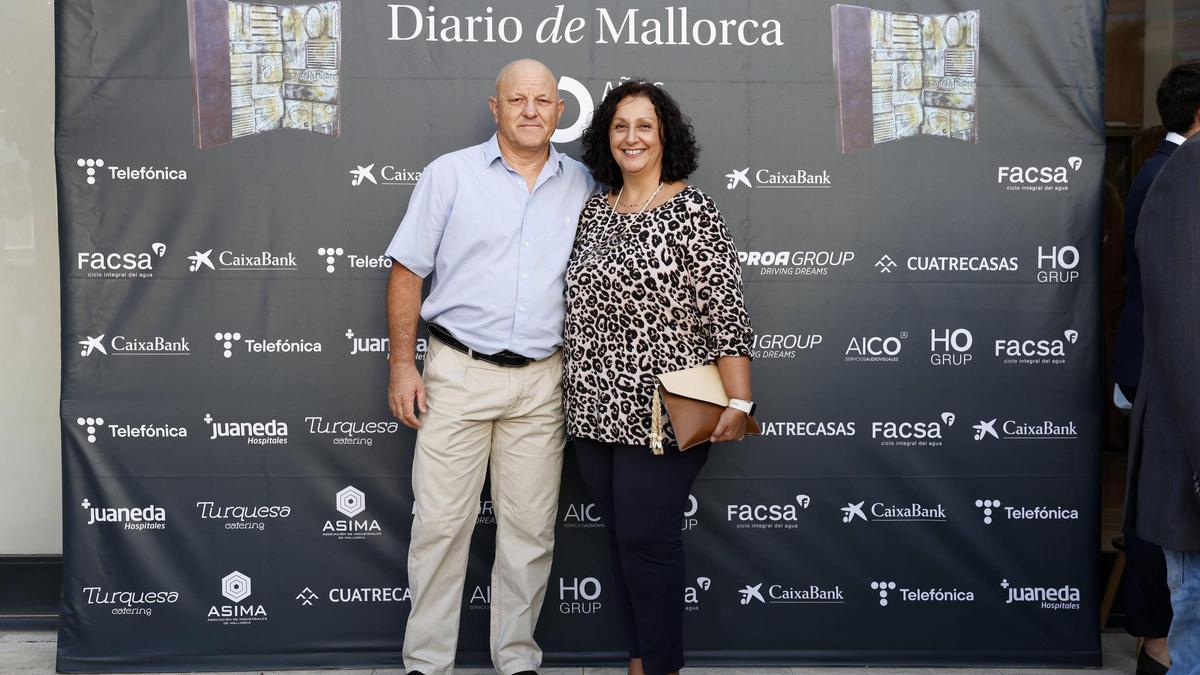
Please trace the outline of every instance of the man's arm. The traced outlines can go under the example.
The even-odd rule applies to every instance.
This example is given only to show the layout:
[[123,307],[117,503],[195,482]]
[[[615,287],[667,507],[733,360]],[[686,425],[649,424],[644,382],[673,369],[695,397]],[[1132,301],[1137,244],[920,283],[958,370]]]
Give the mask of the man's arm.
[[399,262],[393,261],[390,274],[387,293],[387,313],[390,351],[389,358],[390,375],[388,389],[389,406],[393,415],[411,428],[420,428],[419,414],[427,411],[423,381],[415,365],[416,336],[421,303],[422,279]]

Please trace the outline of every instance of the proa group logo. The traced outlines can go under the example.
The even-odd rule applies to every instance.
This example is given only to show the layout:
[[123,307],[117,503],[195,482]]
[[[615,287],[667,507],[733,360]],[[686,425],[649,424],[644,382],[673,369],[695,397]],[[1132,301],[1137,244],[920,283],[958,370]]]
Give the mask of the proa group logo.
[[494,527],[496,524],[496,511],[494,503],[491,499],[481,498],[476,523],[477,526],[490,526]]
[[400,423],[393,419],[385,420],[347,420],[327,419],[323,416],[305,416],[305,422],[308,434],[326,439],[333,446],[361,446],[372,447],[377,437],[397,434],[400,430]]
[[724,176],[727,180],[725,188],[732,191],[742,187],[754,189],[828,189],[832,187],[832,181],[828,170],[811,170],[802,168],[786,169],[755,168],[748,166],[741,169],[734,168]]
[[878,501],[872,503],[868,506],[865,499],[856,503],[850,502],[839,510],[842,512],[841,520],[843,524],[850,524],[858,520],[866,522],[919,523],[943,523],[948,521],[945,508],[942,504],[930,505],[914,502],[900,504]]
[[695,578],[694,584],[687,585],[684,589],[684,610],[690,612],[699,611],[701,607],[701,600],[712,587],[712,582],[710,578],[706,576],[700,576]]
[[288,428],[287,424],[276,419],[264,421],[218,421],[211,414],[206,412],[202,420],[209,426],[210,434],[209,440],[226,439],[232,439],[243,440],[248,445],[283,445],[288,443]]
[[699,508],[699,502],[693,494],[688,494],[688,504],[683,514],[681,527],[681,531],[687,532],[696,529],[699,525],[699,520],[698,516]]
[[214,249],[210,248],[202,251],[197,250],[187,257],[189,261],[188,271],[194,273],[204,270],[220,272],[250,272],[254,273],[271,272],[295,272],[299,270],[295,254],[290,251],[283,253],[268,250],[248,251],[221,250],[214,255]]
[[238,571],[234,571],[221,578],[221,596],[234,604],[215,604],[210,606],[207,615],[207,622],[228,626],[249,625],[269,620],[267,610],[262,604],[242,603],[252,595],[252,578]]
[[343,515],[344,519],[327,520],[322,527],[322,536],[334,538],[338,540],[365,540],[371,537],[381,536],[383,531],[378,521],[369,517],[355,518],[366,510],[366,494],[353,486],[347,486],[336,493],[335,500],[336,510]]
[[1079,249],[1072,245],[1058,246],[1038,247],[1037,254],[1038,268],[1036,279],[1038,283],[1047,284],[1072,284],[1077,282],[1081,276],[1078,268],[1081,258]]
[[797,437],[854,437],[857,430],[855,421],[829,420],[822,421],[802,420],[791,420],[787,421],[760,421],[761,435],[766,436]]
[[1061,421],[1047,420],[1021,421],[1010,419],[1001,421],[999,417],[988,420],[981,420],[973,426],[975,433],[973,437],[976,442],[990,439],[1007,441],[1012,440],[1035,441],[1078,440],[1078,429],[1075,421]]
[[750,352],[755,359],[795,359],[800,355],[815,349],[824,342],[824,337],[819,334],[812,334],[794,333],[790,334],[755,333]]
[[77,167],[83,169],[87,185],[95,185],[100,177],[107,176],[110,180],[119,181],[186,181],[188,178],[186,170],[172,168],[168,166],[159,167],[153,166],[143,166],[139,167],[112,165],[108,163],[102,158],[77,158],[76,163]]
[[143,278],[153,278],[155,264],[165,256],[167,248],[164,243],[156,242],[151,244],[149,251],[135,252],[117,252],[81,251],[76,253],[76,262],[77,270],[85,273],[86,278],[126,279]]
[[234,347],[243,346],[247,354],[280,354],[287,355],[319,353],[323,352],[322,343],[301,338],[278,338],[273,340],[244,337],[241,332],[215,332],[214,338],[221,346],[223,358],[230,359],[236,351],[242,351]]
[[167,424],[142,424],[136,425],[107,422],[101,417],[80,417],[75,420],[77,425],[85,430],[88,443],[95,444],[103,431],[107,430],[109,437],[116,439],[163,439],[184,438],[188,437],[188,429],[184,427],[174,426]]
[[490,610],[491,604],[491,594],[492,590],[490,585],[474,585],[472,589],[467,603],[469,610]]
[[191,356],[191,351],[187,337],[166,337],[162,336],[144,337],[134,337],[123,335],[115,335],[106,343],[107,333],[96,336],[86,336],[76,343],[82,347],[80,353],[83,358],[95,354],[119,356]]
[[598,506],[594,503],[581,502],[568,504],[564,512],[562,520],[562,527],[575,529],[582,528],[601,528],[605,526],[601,517]]
[[944,443],[944,429],[953,426],[956,420],[955,414],[951,412],[943,412],[937,420],[892,420],[871,422],[871,438],[878,441],[881,446],[888,447],[941,447]]
[[209,520],[218,522],[224,530],[264,532],[269,522],[285,519],[291,516],[292,507],[288,505],[262,504],[218,504],[214,501],[197,501],[195,505],[198,510],[201,520]]
[[752,504],[748,503],[738,504],[728,504],[726,510],[727,522],[734,523],[735,528],[764,530],[779,529],[798,529],[799,512],[808,508],[812,500],[807,494],[796,494],[792,502],[782,503]]
[[975,602],[975,595],[973,591],[954,588],[912,588],[903,586],[892,580],[880,581],[872,580],[869,584],[870,589],[877,594],[879,605],[884,608],[896,602],[915,603],[934,603],[938,604],[971,602]]
[[836,271],[847,268],[856,258],[855,252],[847,250],[794,251],[786,250],[778,251],[738,250],[737,259],[747,268],[749,274],[754,269],[759,276],[804,276],[825,277]]
[[393,164],[381,164],[376,171],[377,163],[371,163],[367,165],[356,164],[354,169],[347,170],[351,177],[351,187],[358,187],[366,185],[409,187],[415,186],[422,176],[423,170],[414,170],[409,168],[399,167]]
[[87,525],[92,526],[98,523],[117,524],[123,529],[129,531],[166,530],[167,515],[165,509],[152,504],[142,507],[104,507],[93,505],[89,499],[85,498],[81,503],[81,507],[88,513]]
[[1077,521],[1080,516],[1078,509],[1056,506],[1023,506],[1003,505],[999,499],[977,499],[974,503],[975,507],[981,509],[984,523],[990,525],[997,519],[1003,517],[1008,520],[1035,521]]
[[596,577],[559,577],[558,581],[559,597],[559,613],[566,615],[589,615],[598,613],[602,607],[602,585]]
[[822,605],[845,604],[844,592],[840,585],[796,584],[769,584],[760,582],[756,584],[747,584],[737,591],[740,597],[739,604],[744,607],[753,603],[768,604],[818,604]]
[[971,352],[974,340],[973,335],[970,330],[963,328],[955,329],[930,329],[930,363],[939,366],[959,367],[969,365],[973,359]]
[[343,262],[339,259],[345,257],[343,268],[354,270],[362,269],[377,270],[389,270],[392,266],[392,259],[386,255],[364,255],[352,253],[347,253],[344,247],[321,246],[316,250],[317,256],[322,259],[327,274],[333,274],[338,271],[339,265]]
[[172,590],[142,591],[133,591],[105,589],[100,586],[89,586],[82,589],[85,603],[89,606],[96,605],[103,607],[110,607],[110,614],[117,616],[152,616],[154,608],[166,605],[176,604],[180,597],[180,592]]
[[1081,606],[1081,590],[1077,587],[1066,585],[1055,587],[1024,587],[1012,585],[1005,577],[1000,584],[1006,595],[1005,604],[1022,603],[1036,604],[1040,609],[1057,611],[1066,610],[1079,610]]
[[1083,159],[1077,156],[1067,157],[1065,164],[1054,166],[997,166],[997,184],[1004,186],[1006,191],[1022,192],[1069,191],[1071,177],[1082,169]]
[[1034,366],[1058,366],[1067,364],[1069,348],[1079,340],[1079,332],[1073,329],[1067,329],[1058,337],[1037,339],[1031,338],[1022,339],[1016,338],[998,338],[994,340],[993,356],[1005,365]]
[[909,331],[901,331],[895,335],[881,336],[852,336],[844,352],[844,358],[845,362],[862,363],[900,363],[904,344],[909,338]]

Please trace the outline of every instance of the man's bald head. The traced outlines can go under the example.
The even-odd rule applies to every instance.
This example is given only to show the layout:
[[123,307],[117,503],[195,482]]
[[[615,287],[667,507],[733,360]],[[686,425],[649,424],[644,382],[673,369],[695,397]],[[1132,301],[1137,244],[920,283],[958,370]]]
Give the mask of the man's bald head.
[[502,68],[496,79],[496,89],[497,97],[503,97],[502,89],[520,82],[526,82],[539,81],[549,83],[557,98],[557,79],[548,67],[535,59],[526,58],[511,62]]
[[535,156],[546,153],[565,104],[559,96],[556,79],[550,69],[540,62],[532,59],[521,59],[508,64],[502,69],[496,79],[496,94],[489,98],[489,106],[497,125],[497,131],[501,152],[506,154],[525,153]]

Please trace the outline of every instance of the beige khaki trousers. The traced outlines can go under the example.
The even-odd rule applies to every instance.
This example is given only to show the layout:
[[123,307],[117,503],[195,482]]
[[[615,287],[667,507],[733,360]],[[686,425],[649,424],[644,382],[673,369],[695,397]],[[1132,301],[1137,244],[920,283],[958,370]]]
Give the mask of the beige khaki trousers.
[[490,651],[494,667],[504,675],[539,668],[543,655],[533,636],[546,591],[551,564],[565,437],[561,392],[561,353],[517,369],[476,360],[431,338],[424,371],[428,408],[417,434],[412,478],[415,502],[408,566],[412,605],[407,624],[403,651],[405,668],[432,675],[453,672],[470,538],[479,513],[479,500],[485,477],[489,473],[497,529],[495,559],[491,576]]

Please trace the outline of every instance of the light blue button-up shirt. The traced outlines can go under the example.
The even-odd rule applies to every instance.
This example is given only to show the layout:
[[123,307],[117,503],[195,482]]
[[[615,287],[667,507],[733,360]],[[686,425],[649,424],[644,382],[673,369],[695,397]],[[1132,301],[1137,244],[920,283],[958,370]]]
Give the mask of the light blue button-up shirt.
[[387,255],[421,277],[432,274],[430,293],[422,305],[421,316],[426,321],[440,324],[471,349],[489,354],[507,350],[536,359],[551,355],[561,343],[564,314],[564,275],[580,212],[595,184],[585,166],[550,147],[549,156],[531,191],[524,178],[503,160],[495,134],[487,142],[441,156],[428,165],[416,185],[405,215],[387,251]]

